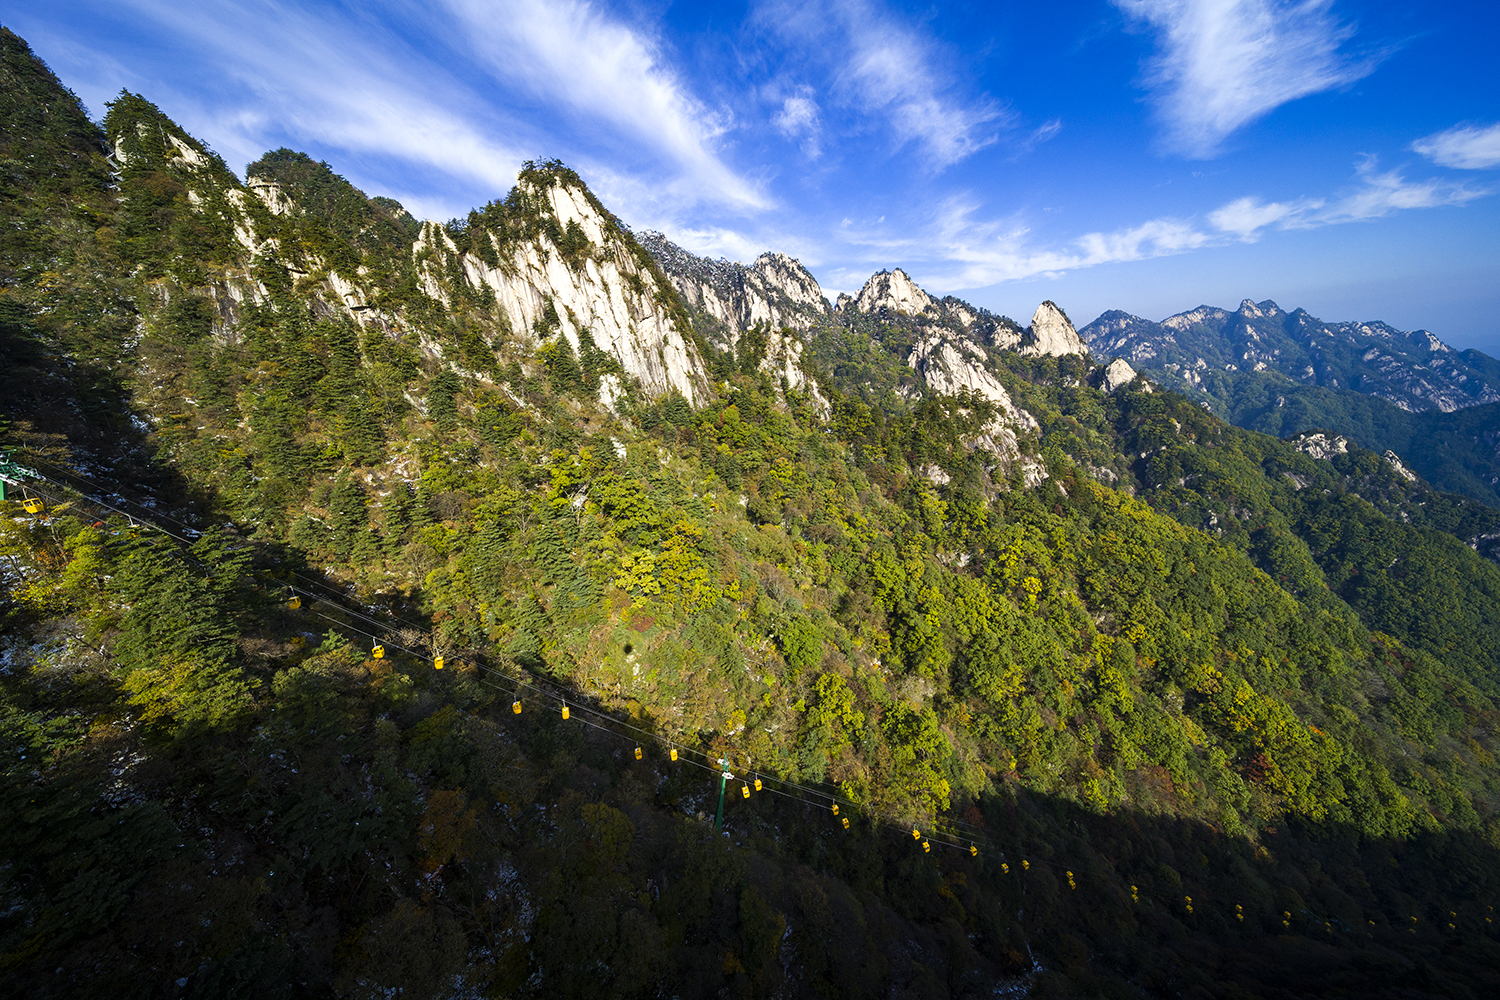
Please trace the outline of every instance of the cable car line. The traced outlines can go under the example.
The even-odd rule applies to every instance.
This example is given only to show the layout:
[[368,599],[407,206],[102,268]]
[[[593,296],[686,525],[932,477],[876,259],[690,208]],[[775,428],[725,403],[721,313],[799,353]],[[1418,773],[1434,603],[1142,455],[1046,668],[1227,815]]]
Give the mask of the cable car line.
[[[391,626],[328,596],[288,584],[291,592],[328,605],[349,617],[356,618],[380,630],[382,634],[369,632],[311,608],[312,613],[340,627],[368,637],[375,642],[423,661],[429,657],[385,637]],[[714,774],[720,773],[717,766],[694,760],[695,756],[708,758],[704,752],[668,737],[642,729],[580,704],[565,702],[571,707],[609,721],[613,729],[582,718],[578,721],[604,732],[619,736],[618,728],[623,728],[653,743],[665,743],[679,751],[679,760]],[[771,780],[785,787],[776,788],[768,784],[762,789],[816,808],[824,807],[808,799],[815,796],[826,804],[844,805],[865,812],[864,806],[849,799],[782,778],[765,775]],[[195,541],[157,523],[151,518],[133,514],[95,496],[88,496],[69,484],[42,475],[43,480],[59,488],[76,494],[82,502],[113,512],[142,527],[152,528],[188,547]],[[517,695],[525,688],[560,705],[566,700],[521,677],[515,677],[481,663],[475,663],[476,669],[506,680]],[[65,500],[39,489],[33,489],[37,494],[57,505],[78,501]],[[905,826],[876,818],[874,822],[897,829]],[[977,845],[981,842],[956,833],[948,835]],[[958,847],[962,845],[938,838],[937,843]],[[309,578],[293,570],[291,574],[305,581]],[[801,795],[785,791],[787,787],[796,789]],[[331,586],[310,580],[331,591]],[[193,528],[186,528],[201,536],[203,532]],[[397,619],[410,627],[417,628],[412,623]],[[174,518],[167,518],[177,524],[183,523]]]
[[[717,766],[694,760],[695,756],[708,758],[704,752],[675,740],[637,727],[585,705],[565,699],[522,678],[512,676],[482,663],[472,663],[476,670],[502,679],[508,683],[504,686],[483,678],[479,680],[493,689],[518,696],[523,689],[529,689],[540,697],[607,721],[609,725],[602,725],[580,716],[577,721],[612,736],[621,737],[620,729],[625,729],[649,742],[667,744],[679,751],[679,760],[714,774],[720,773]],[[869,815],[875,824],[905,830],[905,826],[873,816],[860,803],[809,788],[799,783],[765,775],[770,780],[805,793],[811,792],[824,800],[823,805],[810,801],[806,794],[798,795],[767,784],[762,789],[817,809],[832,803],[846,805]],[[962,850],[969,846],[992,846],[989,837],[982,841],[936,825],[928,834],[929,841]],[[426,656],[381,636],[353,626],[311,608],[310,612],[325,620],[420,660]],[[300,591],[312,600],[360,618],[378,627],[384,627],[369,616],[354,612],[329,598],[306,591]]]
[[[473,662],[474,669],[505,681],[503,685],[481,675],[479,683],[519,698],[524,689],[563,707],[604,720],[602,724],[579,715],[576,721],[608,735],[623,738],[622,728],[640,738],[640,744],[666,744],[674,753],[672,759],[717,775],[721,767],[694,758],[711,759],[705,752],[660,734],[639,728],[582,703],[548,691],[521,676],[514,676],[480,662]],[[37,478],[75,496],[64,500],[29,483],[17,484],[53,504],[54,508],[76,504],[92,505],[123,517],[134,527],[154,529],[188,547],[195,541],[159,524],[162,518],[201,538],[203,531],[167,514],[111,491],[109,495],[149,513],[135,514],[66,482],[39,473]],[[370,638],[375,644],[405,653],[419,661],[429,657],[386,638],[392,626],[341,602],[350,599],[331,584],[289,568],[288,574],[307,585],[338,593],[338,600],[288,583],[288,590],[325,604],[381,631],[373,634],[309,607],[313,614],[339,627]],[[752,769],[746,774],[757,777],[757,789],[819,809],[844,805],[862,814],[875,825],[906,831],[906,826],[881,817],[848,798]],[[923,835],[917,827],[910,828],[915,840],[923,840],[924,851],[930,851],[929,843],[950,847],[972,854],[981,846],[993,847],[993,838],[982,828],[958,819],[934,819],[934,825]],[[1066,874],[1070,889],[1077,889],[1076,872],[1063,864],[1043,858],[1023,858],[1017,870],[1011,871],[1006,851],[996,849],[1003,873],[1023,879],[1031,866],[1040,865]],[[1147,902],[1174,908],[1182,905],[1173,894],[1169,899],[1153,888],[1142,889],[1112,870],[1105,879],[1130,895],[1133,903],[1140,904],[1143,893]],[[98,482],[43,460],[30,458],[33,463],[45,466],[79,482],[98,488]],[[397,623],[419,632],[431,633],[431,626],[414,624],[398,614],[391,616]],[[1234,915],[1243,923],[1243,906],[1236,903]],[[1185,897],[1187,914],[1195,912],[1191,897]],[[978,838],[958,831],[954,826],[976,831]],[[850,829],[848,817],[841,817],[845,830]],[[748,780],[742,786],[748,799]]]
[[[372,626],[385,630],[391,627],[388,623],[380,621],[369,614],[351,609],[341,602],[348,599],[344,593],[338,593],[339,602],[304,589],[300,590],[289,583],[288,589],[295,593],[300,593],[310,598],[323,601],[332,605],[347,614],[361,619]],[[799,789],[805,795],[818,797],[830,804],[834,803],[862,810],[862,804],[842,796],[785,779],[776,778],[782,785]],[[336,591],[331,584],[307,576],[295,569],[290,569],[289,574],[311,586],[318,586],[330,592]],[[969,830],[987,838],[988,834],[979,827],[956,818],[949,821],[949,826],[959,827]],[[424,632],[430,632],[431,624],[419,625],[410,621],[399,615],[393,615],[396,621],[410,628]],[[665,739],[659,734],[650,733],[622,723],[625,727],[641,734],[657,742],[661,742]],[[152,524],[157,528],[172,537],[191,545],[190,541],[158,525]],[[421,658],[421,654],[387,641],[384,644]],[[186,525],[178,519],[165,515],[169,520],[201,535],[201,530]],[[96,499],[96,502],[129,518],[134,516],[126,512]],[[518,685],[531,687],[539,693],[543,692],[519,678],[508,678]],[[67,473],[74,478],[87,483],[92,481],[75,473]],[[379,643],[381,636],[369,633],[363,633]],[[692,751],[685,745],[666,740],[673,743],[681,749]],[[53,468],[58,468],[51,463],[38,462]],[[494,669],[480,665],[480,669]],[[142,517],[141,520],[151,523],[148,519]],[[953,836],[962,836],[956,832]],[[144,507],[137,502],[136,506]],[[154,515],[159,513],[153,510]],[[67,488],[65,484],[59,484]]]
[[[201,534],[204,530],[162,511],[126,497],[117,490],[110,490],[108,495],[118,498],[121,502],[129,504],[148,512],[153,517],[170,521],[185,530]],[[55,463],[32,457],[34,464],[51,468],[57,473],[89,486],[97,492],[103,492],[104,483]],[[147,515],[131,515],[123,511],[119,511],[129,517],[145,519]],[[77,491],[77,487],[70,486],[53,479],[55,483]],[[155,500],[149,491],[140,491]],[[95,501],[101,503],[105,501]]]
[[152,526],[174,537],[180,537],[151,519],[164,519],[170,521],[186,531],[201,535],[203,530],[161,511],[125,497],[117,491],[108,491],[107,495],[148,512],[150,516],[143,514],[133,514],[103,499],[97,494],[106,493],[99,482],[40,459],[30,459],[39,465],[46,466],[69,478],[84,484],[92,489],[92,494],[75,485],[45,475],[40,477],[62,488],[76,493],[87,501],[114,511],[132,520],[152,522]]
[[[631,725],[588,706],[569,701],[534,684],[480,663],[474,663],[475,670],[504,679],[508,684],[504,686],[482,677],[480,683],[507,694],[519,695],[522,689],[530,689],[539,696],[607,721],[607,726],[579,716],[578,721],[608,735],[621,737],[620,729],[626,729],[650,742],[670,744],[680,751],[679,760],[712,773],[719,773],[719,767],[696,760],[692,756],[708,757],[702,751]],[[935,826],[927,838],[933,842],[962,850],[967,846],[989,846],[988,841],[982,842]],[[768,783],[761,789],[818,809],[823,807],[804,796],[791,793]],[[313,614],[378,642],[383,638],[348,625],[313,609],[309,609]],[[425,656],[386,639],[383,644],[422,660]],[[769,780],[807,792],[807,786],[766,775]],[[875,824],[905,830],[905,825],[874,817]],[[308,597],[341,610],[348,610],[328,599],[309,593]],[[864,812],[864,807],[847,799],[839,802]],[[825,801],[831,797],[819,792]]]
[[[128,519],[132,526],[153,528],[186,545],[192,545],[192,540],[178,535],[158,525],[91,497],[80,495],[76,491],[73,499],[61,499],[31,485],[31,491],[51,501],[55,507],[72,506],[80,504],[103,508]],[[42,476],[44,481],[65,490],[71,489],[66,485]]]
[[[518,696],[522,689],[529,689],[539,696],[607,720],[614,726],[628,730],[651,742],[665,743],[679,751],[683,761],[717,774],[719,767],[695,761],[690,755],[708,758],[704,752],[665,736],[642,729],[583,705],[570,702],[520,677],[515,677],[481,663],[474,663],[477,669],[506,680]],[[782,789],[766,786],[766,790],[817,808],[835,805],[846,806],[873,817],[864,805],[848,798],[779,777],[771,777]],[[993,841],[975,825],[959,820],[951,819],[930,828],[928,838],[946,846],[961,847],[965,844],[992,847]],[[288,584],[289,591],[329,605],[347,616],[357,618],[386,633],[392,626],[343,604],[347,597],[339,593],[339,600]],[[144,516],[132,514],[96,497],[83,496],[84,500],[157,530],[186,545],[191,545],[193,540],[180,535]],[[369,638],[374,642],[405,653],[418,660],[427,659],[426,655],[391,641],[383,635],[364,631],[313,609],[308,609],[319,617]],[[307,583],[332,591],[332,585],[309,578],[296,570],[289,570],[291,575]],[[200,536],[201,530],[185,525],[178,519],[152,511],[154,516],[163,516]],[[430,631],[430,626],[418,626],[396,615],[397,621],[419,631]],[[604,732],[621,735],[616,731],[580,718],[580,721]],[[46,481],[67,490],[79,491],[65,483],[43,476]],[[906,827],[875,817],[875,823],[901,829]],[[979,833],[978,837],[959,832],[952,827],[962,827]],[[1063,870],[1063,866],[1038,859],[1037,863]],[[73,478],[89,483],[87,477],[71,474]],[[795,788],[801,795],[787,792],[785,788]],[[953,841],[935,836],[940,831]],[[822,799],[822,806],[809,799]],[[42,494],[57,503],[57,499]]]

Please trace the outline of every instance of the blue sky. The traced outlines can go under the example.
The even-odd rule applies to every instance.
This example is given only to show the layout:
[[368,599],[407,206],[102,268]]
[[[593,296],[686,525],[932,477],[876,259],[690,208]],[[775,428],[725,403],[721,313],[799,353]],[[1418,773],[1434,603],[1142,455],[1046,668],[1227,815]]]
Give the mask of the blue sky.
[[1352,0],[1099,0],[930,4],[764,0],[730,3],[439,0],[343,3],[206,0],[54,0],[6,9],[0,20],[23,36],[95,113],[123,87],[145,95],[238,168],[284,144],[324,159],[367,192],[397,197],[418,215],[445,219],[506,194],[522,160],[557,156],[577,169],[610,208],[635,227],[659,229],[693,251],[747,261],[768,248],[799,256],[831,293],[856,290],[875,269],[902,266],[932,292],[954,294],[1025,321],[1042,297],[1056,300],[1080,326],[1109,307],[1157,318],[1204,303],[1233,307],[1244,296],[1304,307],[1326,319],[1379,319],[1500,354],[1500,11],[1493,2],[1419,4]]

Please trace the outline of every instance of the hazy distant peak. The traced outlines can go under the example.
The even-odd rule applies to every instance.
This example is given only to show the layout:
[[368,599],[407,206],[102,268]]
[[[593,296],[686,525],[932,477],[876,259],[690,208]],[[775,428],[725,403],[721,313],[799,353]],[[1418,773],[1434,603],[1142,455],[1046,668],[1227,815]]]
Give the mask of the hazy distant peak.
[[1240,304],[1238,311],[1243,316],[1254,318],[1268,318],[1282,313],[1280,307],[1273,301],[1268,299],[1258,303],[1246,297]]
[[1400,331],[1380,321],[1326,323],[1301,308],[1287,312],[1270,299],[1257,302],[1246,298],[1233,313],[1206,305],[1153,322],[1119,311],[1106,312],[1079,333],[1100,358],[1123,357],[1137,369],[1149,369],[1193,392],[1230,393],[1222,373],[1233,380],[1254,376],[1288,378],[1291,383],[1378,397],[1412,413],[1431,409],[1445,412],[1500,401],[1500,365],[1479,352],[1456,352],[1428,330]]

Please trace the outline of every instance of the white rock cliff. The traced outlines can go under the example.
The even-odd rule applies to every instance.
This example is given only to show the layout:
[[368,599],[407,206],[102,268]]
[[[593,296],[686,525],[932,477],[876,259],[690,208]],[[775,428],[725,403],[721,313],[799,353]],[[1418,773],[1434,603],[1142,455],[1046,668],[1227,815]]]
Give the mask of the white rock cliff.
[[1059,307],[1049,300],[1040,304],[1035,312],[1029,329],[1020,346],[1020,353],[1029,356],[1053,355],[1057,356],[1085,354],[1087,349],[1069,320]]
[[691,309],[711,319],[721,327],[715,336],[721,347],[733,347],[740,335],[756,325],[764,324],[770,329],[806,329],[828,319],[832,310],[817,281],[798,260],[782,253],[763,253],[750,265],[698,257],[682,249],[660,233],[646,231],[637,238],[662,267],[670,282]]

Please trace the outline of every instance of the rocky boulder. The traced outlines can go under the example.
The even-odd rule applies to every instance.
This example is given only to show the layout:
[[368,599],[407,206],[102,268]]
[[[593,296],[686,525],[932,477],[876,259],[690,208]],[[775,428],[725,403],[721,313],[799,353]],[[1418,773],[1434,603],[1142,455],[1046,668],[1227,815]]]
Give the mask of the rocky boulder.
[[1128,385],[1136,379],[1137,373],[1133,367],[1123,359],[1117,357],[1104,370],[1101,386],[1106,393],[1113,393]]

